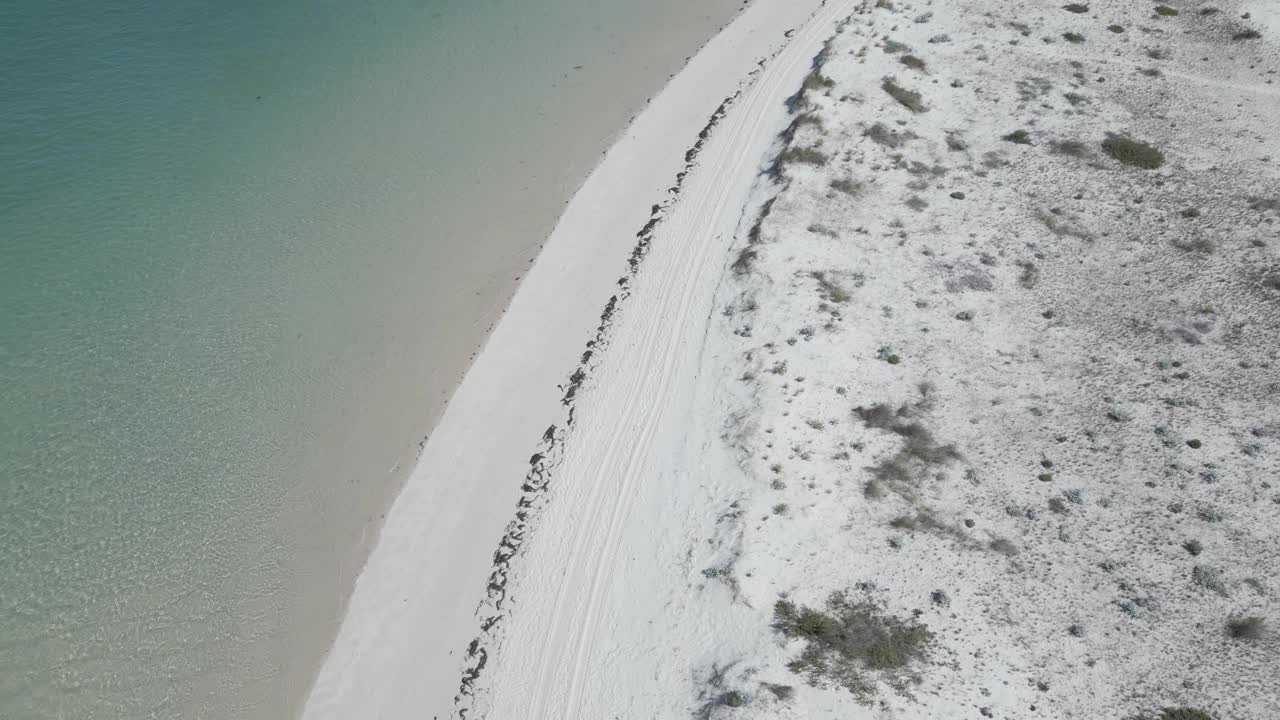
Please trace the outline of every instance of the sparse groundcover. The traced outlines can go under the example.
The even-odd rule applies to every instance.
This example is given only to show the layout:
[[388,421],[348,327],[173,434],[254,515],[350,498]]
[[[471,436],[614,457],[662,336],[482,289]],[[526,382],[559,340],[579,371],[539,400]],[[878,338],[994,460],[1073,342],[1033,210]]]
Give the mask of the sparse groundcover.
[[1064,141],[1054,141],[1050,146],[1053,153],[1063,155],[1079,158],[1087,158],[1091,156],[1092,152],[1089,146],[1085,143],[1074,140],[1068,140]]
[[907,55],[903,55],[900,59],[900,63],[912,69],[923,71],[926,69],[926,63],[918,57],[909,54]]
[[861,194],[864,188],[863,184],[850,178],[841,178],[830,181],[829,186],[833,189],[848,195],[856,197]]
[[1244,617],[1232,618],[1227,625],[1228,634],[1234,639],[1241,640],[1260,640],[1268,633],[1264,618],[1257,616]]
[[886,39],[883,46],[886,53],[894,54],[906,52],[909,52],[911,48],[903,43],[897,42],[891,39]]
[[927,661],[934,637],[926,626],[914,620],[905,620],[888,614],[883,607],[869,599],[851,599],[845,592],[835,592],[827,599],[825,611],[796,604],[784,598],[775,604],[773,628],[788,638],[802,640],[806,643],[798,656],[787,665],[791,671],[804,676],[809,684],[820,687],[843,687],[865,704],[871,704],[878,680],[901,693],[909,694],[910,685],[920,683],[919,667]]
[[1216,718],[1203,710],[1185,706],[1181,707],[1166,707],[1162,709],[1155,715],[1145,714],[1131,719],[1134,720],[1216,720]]
[[1155,169],[1160,167],[1165,163],[1165,158],[1162,152],[1149,144],[1111,133],[1101,144],[1103,151],[1112,158],[1124,164],[1130,165],[1144,169]]
[[909,90],[897,84],[893,78],[885,78],[882,82],[881,86],[884,91],[900,104],[915,113],[920,113],[925,112],[927,108],[920,93]]
[[1002,140],[1016,144],[1028,145],[1032,144],[1030,133],[1024,129],[1020,129],[1003,136],[1002,135]]
[[778,162],[780,166],[784,166],[794,163],[802,163],[817,166],[821,166],[825,165],[828,159],[826,155],[817,149],[808,147],[788,147],[778,156]]

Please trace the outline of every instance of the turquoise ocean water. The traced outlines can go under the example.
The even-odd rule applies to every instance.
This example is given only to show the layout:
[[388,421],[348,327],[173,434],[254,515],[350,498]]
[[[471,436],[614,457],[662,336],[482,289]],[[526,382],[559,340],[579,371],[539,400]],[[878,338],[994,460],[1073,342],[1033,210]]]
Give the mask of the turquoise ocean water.
[[13,0],[0,6],[0,718],[281,718],[297,711],[383,512],[430,423],[572,191],[616,130],[731,13],[737,2],[595,0],[167,1]]

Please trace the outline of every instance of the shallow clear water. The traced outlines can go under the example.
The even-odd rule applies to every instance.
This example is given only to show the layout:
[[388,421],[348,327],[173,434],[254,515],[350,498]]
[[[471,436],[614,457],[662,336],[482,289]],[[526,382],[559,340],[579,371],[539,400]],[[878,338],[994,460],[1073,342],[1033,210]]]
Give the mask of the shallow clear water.
[[0,6],[0,662],[0,718],[280,718],[297,709],[383,512],[425,432],[566,200],[612,132],[728,17],[737,2],[586,0],[380,0],[97,2],[76,0],[15,0]]

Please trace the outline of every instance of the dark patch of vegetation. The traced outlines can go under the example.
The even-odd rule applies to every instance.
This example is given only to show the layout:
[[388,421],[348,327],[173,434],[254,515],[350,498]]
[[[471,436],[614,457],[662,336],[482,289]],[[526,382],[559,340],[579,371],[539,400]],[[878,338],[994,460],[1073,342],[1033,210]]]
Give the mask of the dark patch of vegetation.
[[758,257],[757,251],[750,247],[745,247],[739,253],[737,257],[731,265],[733,272],[737,275],[744,275],[750,272],[755,261]]
[[1201,554],[1203,547],[1199,540],[1189,540],[1183,543],[1182,546],[1187,552],[1193,556],[1197,556]]
[[916,56],[908,54],[902,56],[899,60],[900,63],[912,69],[924,72],[926,68],[926,62]]
[[988,547],[993,551],[1009,557],[1015,556],[1019,554],[1019,550],[1016,545],[1007,539],[1003,538],[996,538],[989,543]]
[[1227,625],[1228,634],[1234,639],[1241,640],[1258,640],[1263,638],[1267,632],[1265,619],[1256,615],[1244,617],[1232,618]]
[[1087,104],[1090,102],[1087,97],[1073,92],[1064,93],[1064,98],[1074,107],[1078,107],[1081,105]]
[[1193,449],[1198,449],[1202,447],[1202,441],[1198,439],[1190,439],[1185,442],[1187,446]]
[[912,132],[899,132],[877,121],[864,132],[864,136],[883,146],[894,149],[900,148],[909,141],[918,137]]
[[827,163],[828,157],[823,153],[815,148],[807,147],[788,147],[779,155],[777,161],[780,166],[784,166],[794,163],[802,163],[821,167]]
[[1212,239],[1204,237],[1192,237],[1194,238],[1170,241],[1175,248],[1188,252],[1198,252],[1208,254],[1213,253],[1216,249],[1216,244]]
[[1092,152],[1089,146],[1085,143],[1073,140],[1055,141],[1050,144],[1051,151],[1056,154],[1065,155],[1078,158],[1087,158],[1091,156]]
[[1198,565],[1193,568],[1192,575],[1193,584],[1199,587],[1210,590],[1224,597],[1230,596],[1225,585],[1216,569],[1202,565]]
[[884,49],[886,53],[893,54],[908,52],[912,49],[909,46],[891,39],[886,39],[884,42]]
[[1032,144],[1030,133],[1024,129],[1020,129],[1001,137],[1002,140],[1016,144],[1028,145]]
[[1158,15],[1168,17],[1176,16],[1180,13],[1178,10],[1166,5],[1159,5],[1154,8],[1154,12]]
[[1181,217],[1188,219],[1197,218],[1201,216],[1201,211],[1197,208],[1191,206],[1180,211]]
[[1114,159],[1124,164],[1130,165],[1144,169],[1155,169],[1161,167],[1165,161],[1165,157],[1161,151],[1148,144],[1117,135],[1110,135],[1101,145],[1104,152]]
[[914,113],[921,113],[927,110],[920,93],[909,90],[900,86],[891,78],[887,78],[882,81],[881,88],[896,101]]
[[1215,718],[1208,713],[1199,709],[1184,706],[1182,707],[1167,707],[1160,710],[1158,715],[1153,716],[1149,715],[1144,715],[1133,719],[1136,720],[1215,720]]
[[1161,77],[1163,73],[1157,68],[1143,68],[1138,71],[1145,76],[1150,77]]
[[851,196],[858,196],[864,191],[864,184],[851,179],[843,178],[830,181],[829,186],[833,189]]
[[731,707],[743,707],[750,703],[750,697],[742,691],[736,690],[727,692],[721,696],[721,703],[726,706]]
[[1033,289],[1038,281],[1039,275],[1039,271],[1036,265],[1028,261],[1018,263],[1022,267],[1023,271],[1019,278],[1020,285],[1027,289]]
[[1077,44],[1085,42],[1086,39],[1084,35],[1073,32],[1066,32],[1061,36],[1069,42]]
[[1232,40],[1235,41],[1260,39],[1262,37],[1261,33],[1253,29],[1248,29],[1236,33],[1232,35]]
[[775,684],[771,683],[767,683],[763,686],[776,697],[780,700],[786,701],[792,698],[794,694],[794,687],[787,685]]
[[1117,24],[1109,25],[1107,29],[1112,32],[1118,34],[1123,33],[1126,29],[1122,26]]
[[825,611],[795,604],[785,598],[775,603],[773,628],[788,638],[805,640],[805,646],[797,657],[787,665],[791,671],[804,676],[810,685],[844,687],[860,701],[869,704],[875,692],[877,679],[904,694],[920,678],[914,667],[927,660],[934,637],[926,626],[913,620],[904,620],[887,614],[882,607],[868,600],[851,600],[844,592],[836,592],[827,599]]
[[1069,12],[1080,14],[1088,13],[1089,9],[1089,5],[1082,3],[1073,3],[1062,6],[1063,8]]
[[820,296],[827,301],[837,303],[843,303],[848,301],[851,297],[848,291],[832,280],[828,276],[825,272],[815,271],[810,274],[818,283]]

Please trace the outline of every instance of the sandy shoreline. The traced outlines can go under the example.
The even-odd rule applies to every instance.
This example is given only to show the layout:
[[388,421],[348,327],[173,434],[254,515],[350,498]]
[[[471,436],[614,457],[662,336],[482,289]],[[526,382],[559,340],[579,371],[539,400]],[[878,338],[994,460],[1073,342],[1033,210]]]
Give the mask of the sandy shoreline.
[[[388,513],[376,546],[358,580],[345,617],[308,698],[304,718],[398,717],[410,711],[449,714],[465,664],[463,652],[479,631],[476,611],[484,597],[495,548],[516,507],[521,482],[540,437],[561,418],[563,387],[597,326],[636,241],[635,232],[649,221],[652,206],[662,202],[685,162],[684,155],[723,99],[732,94],[758,61],[787,41],[778,28],[798,25],[817,1],[786,8],[763,2],[748,7],[732,24],[711,40],[635,119],[576,194],[429,438],[402,492]],[[432,572],[413,573],[418,558],[431,559]],[[423,528],[424,519],[439,517],[438,508],[450,508],[437,524]]]

